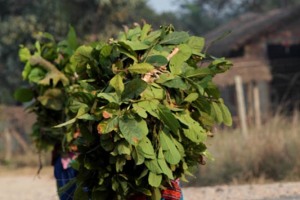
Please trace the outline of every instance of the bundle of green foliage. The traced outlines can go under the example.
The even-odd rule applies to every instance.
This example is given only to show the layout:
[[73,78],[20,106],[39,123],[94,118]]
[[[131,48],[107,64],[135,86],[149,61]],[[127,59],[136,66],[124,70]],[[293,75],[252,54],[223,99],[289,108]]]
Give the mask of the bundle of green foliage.
[[[78,157],[72,166],[79,171],[76,179],[77,189],[75,193],[75,199],[110,199],[127,199],[136,194],[143,194],[157,200],[160,199],[161,190],[168,186],[170,181],[178,178],[185,179],[185,175],[190,175],[189,168],[203,162],[203,157],[207,155],[207,150],[204,143],[212,128],[215,123],[223,123],[228,126],[232,123],[230,114],[222,99],[218,90],[212,79],[216,74],[225,72],[232,65],[227,60],[212,57],[201,52],[204,46],[204,38],[192,36],[185,32],[176,32],[172,26],[163,27],[158,30],[153,31],[150,25],[146,24],[122,32],[117,39],[111,39],[107,42],[99,42],[78,47],[74,53],[76,41],[74,37],[70,37],[58,46],[50,51],[46,48],[45,54],[37,46],[37,52],[32,56],[27,49],[22,49],[23,60],[28,62],[22,75],[33,84],[36,91],[33,107],[41,109],[35,112],[44,120],[50,119],[51,123],[47,124],[37,121],[42,131],[44,125],[52,130],[48,135],[54,135],[59,132],[61,143],[67,147],[71,143],[77,146]],[[57,119],[66,121],[57,125],[53,131],[54,119],[51,112],[62,115]],[[71,137],[75,130],[79,130],[80,136],[75,139]],[[39,69],[38,77],[31,75],[35,69]],[[37,130],[36,135],[42,136],[44,133]],[[88,188],[89,192],[85,192],[82,188]],[[45,108],[47,113],[42,113]]]
[[32,137],[39,151],[48,150],[52,149],[55,145],[60,144],[65,141],[65,137],[66,129],[58,129],[53,127],[67,120],[67,112],[66,107],[68,98],[67,97],[66,91],[73,82],[74,84],[74,73],[67,68],[70,64],[70,56],[73,54],[77,47],[76,35],[72,27],[68,34],[67,40],[57,43],[53,37],[53,36],[47,33],[41,35],[34,45],[34,49],[30,50],[22,45],[19,51],[20,60],[25,63],[25,66],[22,75],[23,79],[29,82],[29,87],[24,88],[19,88],[14,95],[17,100],[21,102],[29,102],[28,110],[36,114],[37,118],[33,128]]

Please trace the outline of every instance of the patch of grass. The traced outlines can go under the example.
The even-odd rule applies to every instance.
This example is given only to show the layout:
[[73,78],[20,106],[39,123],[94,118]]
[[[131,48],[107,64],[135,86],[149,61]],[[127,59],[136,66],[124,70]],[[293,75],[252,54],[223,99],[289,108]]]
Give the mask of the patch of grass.
[[248,138],[244,138],[239,129],[233,130],[226,130],[220,131],[212,138],[208,140],[208,147],[215,159],[214,161],[207,161],[207,164],[198,168],[195,173],[196,177],[191,179],[188,185],[198,186],[237,183],[258,183],[274,181],[293,181],[300,180],[300,161],[299,157],[300,147],[300,120],[294,121],[290,118],[284,117],[277,115],[271,119],[260,129],[253,128],[249,130]]

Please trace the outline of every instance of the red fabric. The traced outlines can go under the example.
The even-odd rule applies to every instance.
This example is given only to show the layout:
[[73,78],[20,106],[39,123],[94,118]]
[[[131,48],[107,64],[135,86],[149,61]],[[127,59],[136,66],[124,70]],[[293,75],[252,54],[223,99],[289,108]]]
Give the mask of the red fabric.
[[166,200],[180,200],[181,196],[181,190],[178,182],[176,181],[171,181],[172,186],[168,188],[167,189],[162,191],[162,198]]

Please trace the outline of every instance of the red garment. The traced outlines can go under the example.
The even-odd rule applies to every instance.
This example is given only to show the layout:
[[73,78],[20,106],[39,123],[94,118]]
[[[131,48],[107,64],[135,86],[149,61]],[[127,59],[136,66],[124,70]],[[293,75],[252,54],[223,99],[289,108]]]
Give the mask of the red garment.
[[165,200],[180,200],[181,196],[181,188],[180,188],[178,180],[174,180],[176,181],[171,181],[172,186],[166,189],[167,190],[162,190],[162,198]]

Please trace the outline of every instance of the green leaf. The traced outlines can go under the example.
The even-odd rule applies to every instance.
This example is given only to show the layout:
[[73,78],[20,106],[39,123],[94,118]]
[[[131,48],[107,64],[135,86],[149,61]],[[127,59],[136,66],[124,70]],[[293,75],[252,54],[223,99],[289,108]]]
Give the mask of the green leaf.
[[40,83],[38,82],[45,78],[46,72],[43,70],[39,68],[33,68],[30,72],[28,76],[28,80],[31,82],[36,83]]
[[131,49],[135,51],[140,50],[144,50],[149,48],[149,45],[146,44],[140,41],[122,41],[127,45],[128,45]]
[[189,34],[186,32],[173,32],[167,35],[166,36],[160,43],[161,44],[172,44],[176,45],[179,44],[186,42],[189,38]]
[[177,75],[181,74],[183,70],[184,62],[188,60],[191,56],[192,54],[192,50],[189,46],[185,44],[182,44],[178,46],[179,50],[179,52],[172,57],[169,64],[170,70],[172,74]]
[[141,152],[137,151],[137,149],[133,149],[132,154],[132,156],[136,164],[136,165],[140,165],[144,163],[145,159],[143,155],[142,156]]
[[162,150],[163,148],[165,158],[167,162],[173,165],[177,164],[180,162],[181,158],[181,156],[178,150],[173,142],[169,133],[165,133],[165,131],[160,131],[159,134],[159,136],[161,144]]
[[184,133],[185,136],[193,142],[198,143],[205,141],[207,137],[206,132],[200,124],[192,118],[191,117],[189,114],[185,113],[183,114],[179,114],[176,116],[179,121],[189,127],[187,128],[189,129],[183,129]]
[[198,55],[200,56],[202,55],[201,52],[202,51],[205,44],[205,41],[203,37],[201,37],[191,36],[188,41],[188,45],[191,47],[192,51],[192,52],[194,55]]
[[158,118],[157,109],[157,108],[160,103],[158,100],[153,99],[151,100],[141,101],[137,103],[137,105],[145,110],[151,115],[157,118]]
[[33,91],[31,89],[25,88],[21,88],[17,89],[14,93],[14,97],[17,101],[22,102],[27,102],[32,100],[34,96]]
[[124,90],[124,85],[122,76],[119,74],[115,75],[110,81],[110,84],[115,90],[118,96],[121,97],[121,95]]
[[156,155],[155,154],[154,149],[151,142],[148,137],[144,137],[139,143],[137,146],[137,151],[140,152],[143,156],[144,157],[150,159],[155,159]]
[[185,102],[189,102],[190,103],[198,99],[199,95],[198,93],[190,93],[184,100]]
[[139,104],[133,104],[132,107],[133,105],[133,109],[140,117],[145,118],[147,118],[147,115],[146,110],[139,106],[137,105]]
[[154,67],[148,63],[137,63],[139,64],[135,64],[127,68],[130,73],[146,74],[148,72],[154,69]]
[[150,56],[144,61],[154,66],[159,67],[163,66],[168,64],[169,61],[168,60],[165,56],[159,55],[154,55]]
[[168,176],[169,179],[172,180],[174,179],[173,174],[171,170],[167,164],[165,158],[163,154],[163,152],[162,148],[159,148],[158,157],[158,163],[163,173]]
[[30,59],[31,55],[30,50],[28,48],[22,47],[19,51],[19,58],[21,61],[22,62],[26,62]]
[[230,126],[232,125],[232,119],[231,114],[228,108],[224,103],[220,103],[219,106],[221,110],[222,114],[223,121],[225,125]]
[[150,171],[149,173],[148,180],[149,185],[153,187],[159,187],[161,185],[162,179],[162,175],[160,174],[156,174]]
[[98,93],[97,96],[98,97],[106,100],[111,103],[115,103],[119,104],[120,101],[116,93]]
[[125,88],[123,93],[122,94],[122,100],[134,99],[138,97],[147,87],[148,84],[144,81],[138,78],[137,78],[135,79],[134,79],[125,84]]
[[77,49],[73,55],[70,60],[72,64],[76,66],[78,72],[81,72],[86,69],[86,65],[91,61],[92,57],[91,58],[91,53],[93,49],[92,47],[83,45],[78,48]]
[[184,77],[189,78],[202,78],[213,74],[211,70],[208,68],[196,68],[198,69],[189,70],[188,69],[184,75]]
[[146,38],[148,33],[149,33],[151,29],[151,25],[147,24],[144,24],[143,29],[142,27],[140,39],[142,41],[146,39],[144,38]]
[[150,86],[149,84],[145,91],[141,94],[142,99],[151,99],[149,100],[154,99],[163,100],[165,97],[165,93],[164,89],[157,84],[153,83]]
[[166,106],[159,104],[157,108],[158,108],[158,113],[160,120],[164,122],[164,123],[173,133],[177,134],[180,127],[179,123],[175,117],[172,113]]
[[148,129],[146,121],[139,117],[135,117],[128,115],[125,114],[124,116],[120,118],[119,123],[119,127],[121,132],[126,140],[131,144],[135,146],[148,134]]
[[68,45],[71,49],[75,51],[78,46],[77,38],[76,33],[73,27],[71,26],[69,26],[69,31],[67,37],[67,41]]
[[162,171],[158,164],[158,163],[157,159],[152,159],[150,160],[145,160],[145,164],[146,166],[149,170],[150,171],[156,174],[158,174],[162,173]]
[[25,66],[22,72],[22,77],[24,80],[27,79],[29,74],[30,74],[31,70],[31,66],[29,61],[27,62],[26,62]]
[[120,156],[121,155],[130,155],[131,153],[131,151],[130,146],[128,142],[123,141],[117,144],[117,150]]
[[78,116],[77,119],[86,120],[95,121],[96,119],[93,115],[86,113],[85,114]]
[[211,114],[215,119],[218,123],[224,122],[223,121],[223,114],[221,109],[217,103],[216,102],[212,102],[211,105]]
[[176,76],[174,79],[167,81],[161,84],[170,88],[174,88],[184,90],[188,89],[188,87],[186,83],[185,83],[181,77]]
[[55,128],[59,128],[72,124],[76,122],[76,118],[77,117],[73,118],[63,123],[59,124],[53,127]]

